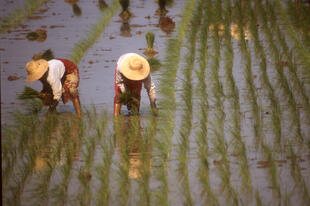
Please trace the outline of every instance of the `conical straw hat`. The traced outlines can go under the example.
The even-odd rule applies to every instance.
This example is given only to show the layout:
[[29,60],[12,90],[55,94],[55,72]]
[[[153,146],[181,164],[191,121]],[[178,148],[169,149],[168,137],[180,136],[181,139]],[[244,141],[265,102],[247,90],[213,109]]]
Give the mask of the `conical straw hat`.
[[120,71],[127,79],[134,80],[142,80],[146,78],[149,74],[150,70],[150,67],[148,61],[143,57],[137,54],[134,54],[127,57],[123,61],[120,66]]
[[48,62],[46,60],[42,59],[34,61],[34,59],[26,64],[26,69],[28,73],[28,75],[26,81],[28,82],[32,82],[37,80],[41,78],[47,70],[48,68]]

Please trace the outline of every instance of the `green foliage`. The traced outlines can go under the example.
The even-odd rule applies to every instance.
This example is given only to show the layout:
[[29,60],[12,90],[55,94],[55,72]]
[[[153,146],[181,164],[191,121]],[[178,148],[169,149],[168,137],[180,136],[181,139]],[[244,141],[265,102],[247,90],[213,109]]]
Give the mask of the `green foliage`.
[[153,32],[147,32],[145,36],[147,43],[148,48],[153,48],[155,36]]
[[123,11],[128,11],[129,6],[130,4],[130,0],[119,0],[119,2],[121,6]]
[[18,95],[17,98],[20,100],[31,99],[38,98],[38,97],[40,93],[36,90],[31,88],[32,87],[25,86],[23,92]]
[[80,7],[79,8],[78,3],[77,5],[76,3],[72,5],[72,7],[74,15],[79,16],[83,15],[82,14],[82,11]]
[[153,58],[147,59],[151,69],[151,72],[154,72],[158,70],[162,65],[161,61],[158,59],[154,57]]

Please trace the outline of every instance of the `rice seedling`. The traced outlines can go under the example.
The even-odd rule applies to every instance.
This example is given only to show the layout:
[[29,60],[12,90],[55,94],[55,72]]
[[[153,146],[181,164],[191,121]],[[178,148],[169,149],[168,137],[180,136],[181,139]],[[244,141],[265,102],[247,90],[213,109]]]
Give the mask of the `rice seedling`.
[[157,130],[157,118],[153,116],[148,120],[148,124],[145,126],[143,134],[142,134],[140,143],[138,147],[139,147],[140,157],[138,157],[141,163],[138,167],[138,172],[139,170],[140,177],[138,180],[139,185],[140,189],[140,196],[139,200],[138,205],[151,205],[151,196],[152,194],[150,188],[150,182],[152,166],[152,149],[153,143]]
[[262,141],[262,149],[269,166],[268,170],[269,180],[275,192],[273,192],[274,197],[277,199],[277,203],[280,203],[281,201],[281,190],[280,186],[278,182],[278,175],[277,170],[274,159],[273,158],[272,152],[268,146],[264,143]]
[[295,100],[286,78],[283,72],[283,69],[280,63],[281,60],[279,51],[274,42],[272,32],[268,26],[267,23],[265,11],[259,1],[255,1],[255,5],[258,9],[258,13],[259,11],[262,18],[263,29],[266,34],[268,41],[269,46],[271,51],[272,51],[275,65],[275,68],[277,72],[278,78],[279,78],[278,83],[280,86],[284,91],[284,95],[287,95],[287,103],[290,108],[291,112],[291,118],[293,123],[296,127],[296,131],[294,131],[296,134],[298,141],[303,141],[303,138],[301,132],[299,114],[299,110],[297,109]]
[[301,99],[305,109],[307,113],[307,116],[310,117],[310,108],[309,99],[307,96],[303,87],[303,83],[299,80],[297,74],[297,70],[292,53],[288,47],[287,42],[286,44],[285,38],[278,25],[276,21],[277,19],[275,14],[274,7],[268,2],[266,2],[266,8],[271,17],[271,25],[274,29],[278,39],[281,47],[281,51],[284,55],[288,62],[288,66],[290,74],[293,78],[292,80],[293,84],[293,86],[292,90],[297,91],[301,95]]
[[[106,140],[104,139],[101,144],[101,147],[104,153],[103,157],[103,163],[96,167],[99,180],[101,185],[100,186],[98,192],[96,196],[96,205],[108,205],[110,197],[110,192],[109,188],[110,180],[110,176],[112,161],[112,157],[114,150],[114,144],[111,137]],[[112,135],[107,135],[107,137],[111,136]]]
[[178,66],[180,59],[180,49],[184,39],[185,33],[187,29],[195,3],[195,0],[190,0],[185,5],[182,18],[178,25],[177,30],[177,38],[169,39],[167,43],[167,50],[165,60],[165,69],[160,76],[159,91],[162,95],[161,101],[159,103],[160,109],[160,115],[162,119],[161,124],[159,124],[159,131],[158,136],[160,137],[156,143],[160,155],[159,166],[159,171],[157,171],[156,177],[160,184],[156,190],[156,204],[163,205],[168,205],[168,190],[167,174],[166,170],[167,164],[166,162],[169,158],[170,149],[171,145],[171,137],[173,136],[174,124],[175,97],[175,92],[174,87],[176,79],[176,74]]
[[122,8],[122,12],[119,15],[122,19],[127,20],[132,16],[134,15],[130,12],[129,8],[130,4],[130,0],[119,0],[119,4],[120,4]]
[[97,5],[101,11],[104,11],[108,6],[108,4],[104,1],[106,0],[98,0],[98,4]]
[[236,6],[237,20],[239,29],[240,37],[240,47],[245,63],[244,61],[245,66],[244,70],[245,74],[246,86],[248,89],[248,97],[252,106],[252,108],[254,132],[256,143],[258,143],[261,137],[261,126],[259,116],[259,107],[257,102],[257,98],[255,89],[252,76],[251,64],[252,64],[250,52],[247,44],[245,40],[243,26],[243,20],[245,17],[245,15],[241,8],[240,2],[236,2]]
[[310,35],[309,31],[310,27],[309,28],[310,19],[308,16],[309,11],[307,11],[308,9],[303,5],[305,4],[301,4],[301,7],[297,9],[291,1],[287,1],[285,6],[287,7],[287,13],[289,14],[289,18],[292,23],[292,24],[297,31],[299,31],[298,35],[303,42],[304,44],[307,48],[309,51],[310,45],[309,43],[310,39]]
[[194,63],[196,47],[196,39],[200,24],[202,16],[202,10],[200,9],[202,5],[202,1],[197,1],[195,7],[190,23],[191,23],[191,29],[188,33],[188,39],[187,44],[188,52],[185,58],[185,66],[183,70],[184,79],[182,82],[182,87],[183,93],[181,94],[181,98],[184,103],[183,104],[184,111],[182,115],[182,121],[179,134],[180,139],[178,146],[178,177],[181,183],[182,191],[184,195],[184,204],[189,205],[194,205],[194,201],[192,198],[190,190],[188,172],[188,163],[189,141],[189,137],[191,133],[192,127],[192,116],[193,111],[192,104],[192,100],[193,96],[192,91],[192,72],[194,68]]
[[23,4],[23,8],[18,8],[16,9],[6,17],[3,18],[2,22],[3,22],[0,26],[0,33],[3,33],[14,27],[19,24],[26,18],[30,16],[39,8],[44,4],[48,2],[50,0],[28,0]]
[[225,65],[224,65],[226,72],[225,78],[228,83],[230,90],[231,97],[230,100],[233,110],[233,116],[232,118],[233,128],[231,131],[233,141],[234,151],[237,154],[239,154],[239,158],[240,170],[239,172],[243,182],[242,187],[243,191],[247,191],[247,192],[251,197],[252,189],[252,184],[251,175],[248,162],[246,146],[242,138],[241,132],[240,113],[240,109],[239,92],[237,87],[232,73],[234,56],[231,39],[230,33],[228,25],[230,25],[231,21],[231,16],[232,12],[231,5],[231,0],[225,0],[225,8],[224,17],[226,24],[224,32],[225,49],[224,53],[225,61]]
[[37,54],[34,54],[32,58],[34,60],[44,59],[48,61],[54,59],[55,59],[55,57],[53,51],[51,49],[47,49],[47,50],[41,52]]
[[114,14],[117,10],[119,6],[118,0],[114,0],[110,7],[109,8],[95,24],[93,25],[91,30],[87,32],[87,36],[79,41],[75,45],[72,49],[69,55],[69,58],[76,64],[78,64],[87,50],[97,41],[100,36],[100,35],[107,25]]
[[209,166],[208,155],[209,151],[207,131],[208,119],[208,114],[209,106],[208,102],[207,85],[205,81],[205,77],[207,61],[207,57],[209,57],[207,47],[208,28],[211,21],[208,19],[207,12],[211,12],[206,1],[202,7],[204,12],[203,13],[202,23],[200,31],[200,39],[199,46],[200,44],[199,53],[199,70],[195,72],[198,79],[197,91],[200,101],[199,99],[200,122],[199,129],[196,134],[196,142],[198,149],[197,153],[200,160],[200,165],[197,171],[197,175],[202,186],[201,197],[208,197],[204,199],[205,205],[219,205],[219,203],[216,196],[213,192],[211,186],[209,176]]
[[310,69],[309,71],[310,65],[310,51],[308,51],[300,40],[299,40],[297,32],[294,30],[293,26],[290,21],[286,11],[283,6],[280,0],[275,0],[275,5],[277,8],[282,18],[286,25],[285,30],[292,41],[293,41],[295,50],[298,55],[297,58],[299,59],[302,64],[306,66],[305,70],[305,74],[307,74],[309,78],[310,76]]
[[156,14],[163,15],[164,15],[169,12],[168,11],[166,8],[166,4],[169,2],[166,0],[158,0],[158,5],[159,7],[157,11],[156,10]]
[[297,187],[301,190],[302,194],[302,199],[305,204],[307,204],[309,201],[310,203],[310,194],[306,183],[301,173],[301,171],[300,166],[299,166],[297,157],[292,147],[291,145],[289,148],[291,163],[291,175],[293,178]]
[[260,62],[259,64],[261,73],[260,77],[262,84],[262,88],[266,88],[267,91],[266,91],[271,104],[271,112],[272,126],[274,130],[275,136],[275,141],[280,147],[281,143],[282,131],[281,124],[281,120],[282,114],[279,107],[279,103],[275,96],[274,91],[274,90],[271,85],[268,75],[267,70],[267,61],[266,56],[264,52],[264,49],[260,42],[259,34],[256,24],[257,26],[257,20],[255,15],[248,1],[246,6],[248,12],[248,16],[250,16],[249,26],[253,37],[255,53],[257,58]]

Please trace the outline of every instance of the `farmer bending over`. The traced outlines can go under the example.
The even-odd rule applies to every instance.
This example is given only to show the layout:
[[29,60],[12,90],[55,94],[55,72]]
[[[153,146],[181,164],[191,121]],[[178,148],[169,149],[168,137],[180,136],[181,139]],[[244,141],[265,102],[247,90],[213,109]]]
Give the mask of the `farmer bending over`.
[[128,109],[132,111],[137,113],[139,112],[141,95],[142,83],[147,91],[149,98],[151,107],[154,114],[157,114],[156,102],[155,93],[155,86],[152,80],[150,73],[150,68],[149,64],[147,60],[141,56],[135,53],[128,53],[123,55],[118,59],[117,66],[115,70],[115,86],[114,109],[114,117],[119,115],[122,104],[126,104]]
[[73,103],[77,114],[81,115],[80,101],[78,93],[79,77],[79,72],[77,66],[72,62],[68,60],[58,58],[47,61],[43,59],[29,61],[26,65],[26,69],[28,73],[26,82],[33,82],[39,79],[43,85],[43,88],[39,96],[43,101],[44,104],[49,106],[49,112],[56,112],[56,108],[61,97],[64,104],[71,100]]

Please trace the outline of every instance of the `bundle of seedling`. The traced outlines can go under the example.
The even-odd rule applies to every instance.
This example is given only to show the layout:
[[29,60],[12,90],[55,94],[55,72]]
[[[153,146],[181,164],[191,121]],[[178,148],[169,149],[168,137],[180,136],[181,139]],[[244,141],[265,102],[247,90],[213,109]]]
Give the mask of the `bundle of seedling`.
[[147,59],[150,65],[151,69],[152,72],[156,71],[161,65],[160,61],[156,58],[153,57],[158,53],[158,52],[153,49],[154,44],[155,36],[153,32],[147,32],[145,36],[147,44],[147,49],[145,50],[143,54],[148,57],[147,58]]
[[130,2],[129,0],[119,0],[119,2],[122,8],[122,12],[118,15],[124,20],[127,20],[134,15],[130,12],[129,8]]

